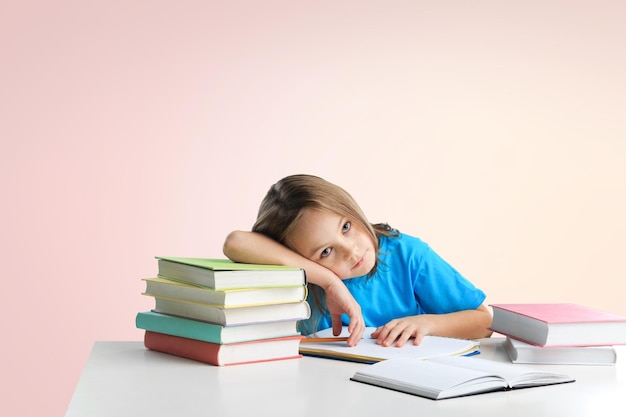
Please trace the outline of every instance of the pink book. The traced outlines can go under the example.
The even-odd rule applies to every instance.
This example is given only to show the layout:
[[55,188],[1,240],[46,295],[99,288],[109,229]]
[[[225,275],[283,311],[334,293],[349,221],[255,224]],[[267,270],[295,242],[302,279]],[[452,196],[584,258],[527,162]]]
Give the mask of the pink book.
[[144,346],[149,349],[206,363],[217,366],[222,366],[298,358],[302,356],[298,353],[301,335],[277,338],[265,339],[227,344],[219,344],[149,331],[145,331]]
[[491,330],[531,344],[542,346],[588,346],[626,344],[626,317],[616,314],[576,304],[566,303],[546,303],[526,304],[492,304],[493,312],[493,319]]

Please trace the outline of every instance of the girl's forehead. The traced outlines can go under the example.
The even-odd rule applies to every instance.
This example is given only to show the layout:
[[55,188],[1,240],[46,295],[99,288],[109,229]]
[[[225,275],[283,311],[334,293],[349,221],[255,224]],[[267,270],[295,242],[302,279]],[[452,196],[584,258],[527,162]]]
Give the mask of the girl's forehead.
[[315,246],[319,244],[325,243],[338,233],[342,228],[344,221],[344,217],[336,213],[314,209],[305,209],[294,226],[289,233],[287,237],[288,244],[301,250],[305,247]]
[[327,210],[314,208],[305,208],[302,212],[300,217],[297,222],[296,226],[302,225],[305,226],[318,226],[327,224],[329,225],[340,222],[344,217],[344,216],[338,213]]

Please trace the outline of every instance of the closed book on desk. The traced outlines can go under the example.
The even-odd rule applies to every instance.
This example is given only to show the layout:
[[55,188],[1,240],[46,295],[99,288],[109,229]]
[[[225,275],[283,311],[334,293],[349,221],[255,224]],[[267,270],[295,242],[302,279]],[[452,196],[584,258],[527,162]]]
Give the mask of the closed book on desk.
[[220,366],[298,358],[302,356],[297,352],[301,336],[295,336],[280,338],[265,339],[247,342],[242,342],[230,344],[218,344],[153,332],[145,331],[144,344],[146,348],[210,364]]
[[162,277],[203,286],[218,290],[287,286],[302,286],[306,284],[305,272],[302,268],[274,265],[236,263],[226,259],[198,258],[170,257],[157,257],[158,263],[158,275]]
[[[453,355],[472,355],[479,352],[479,344],[472,340],[433,336],[425,336],[419,345],[414,345],[411,339],[402,347],[391,346],[387,347],[377,344],[375,339],[371,339],[371,333],[377,328],[367,327],[364,333],[363,339],[355,346],[350,347],[344,342],[308,342],[306,337],[300,347],[300,353],[307,356],[312,356],[330,359],[335,359],[365,363],[373,363],[388,359],[408,357],[421,359]],[[327,337],[332,336],[332,330],[328,329],[315,333],[314,337]],[[344,329],[341,335],[346,336],[348,331]]]
[[626,317],[619,315],[575,304],[543,303],[545,304],[492,304],[493,311],[492,330],[507,336],[532,344],[543,346],[592,346],[626,344]]
[[399,358],[382,361],[364,368],[356,372],[351,380],[428,398],[436,400],[520,388],[527,388],[560,383],[573,382],[574,379],[566,375],[527,368],[523,366],[472,357],[453,356],[425,360],[406,358]]
[[512,362],[514,363],[537,364],[585,365],[615,365],[617,358],[617,354],[613,346],[603,346],[545,347],[533,345],[508,337],[507,337],[504,343],[504,347]]
[[156,297],[169,298],[208,304],[218,307],[236,307],[256,305],[299,302],[306,300],[307,287],[303,285],[297,286],[254,288],[222,290],[215,290],[210,288],[158,277],[159,278],[145,278],[146,288],[144,295]]
[[224,308],[206,304],[163,298],[155,297],[155,307],[154,311],[161,313],[173,315],[217,324],[225,326],[230,326],[259,323],[273,321],[296,321],[308,318],[310,314],[310,309],[308,303],[304,301],[293,303],[272,304],[255,306]]
[[220,344],[224,344],[263,339],[298,335],[297,326],[297,321],[264,322],[255,324],[234,326],[226,326],[163,314],[149,311],[151,312],[139,312],[136,317],[136,327],[145,330]]

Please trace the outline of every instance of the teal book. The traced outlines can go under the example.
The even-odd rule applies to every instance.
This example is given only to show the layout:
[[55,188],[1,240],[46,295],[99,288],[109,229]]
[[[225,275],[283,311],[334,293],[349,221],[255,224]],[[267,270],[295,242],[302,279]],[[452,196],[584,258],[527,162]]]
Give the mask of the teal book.
[[225,344],[272,338],[291,336],[300,334],[297,330],[297,320],[290,320],[270,322],[261,322],[252,324],[232,326],[222,326],[222,325],[147,311],[138,313],[136,317],[136,327],[144,330],[219,344]]
[[207,287],[215,290],[260,288],[292,286],[306,286],[306,276],[303,268],[277,265],[250,264],[233,262],[227,259],[168,257],[155,257],[158,261],[158,273],[160,277]]

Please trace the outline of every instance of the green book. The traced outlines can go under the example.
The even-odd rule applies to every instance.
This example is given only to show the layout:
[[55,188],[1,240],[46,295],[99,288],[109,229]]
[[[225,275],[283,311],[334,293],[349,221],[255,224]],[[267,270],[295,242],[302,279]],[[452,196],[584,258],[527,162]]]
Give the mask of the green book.
[[149,312],[139,312],[136,317],[136,327],[144,330],[219,344],[226,344],[263,339],[298,335],[297,326],[297,320],[262,322],[244,325],[226,326],[148,311]]
[[302,268],[288,266],[240,263],[233,262],[227,259],[168,257],[156,257],[158,264],[158,276],[182,282],[203,286],[217,290],[293,286],[306,286],[306,277],[305,272]]

